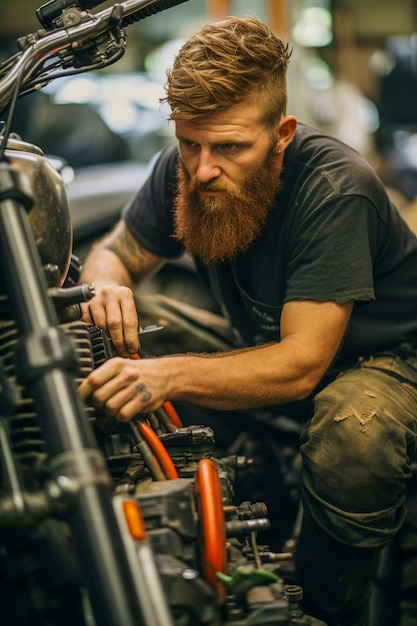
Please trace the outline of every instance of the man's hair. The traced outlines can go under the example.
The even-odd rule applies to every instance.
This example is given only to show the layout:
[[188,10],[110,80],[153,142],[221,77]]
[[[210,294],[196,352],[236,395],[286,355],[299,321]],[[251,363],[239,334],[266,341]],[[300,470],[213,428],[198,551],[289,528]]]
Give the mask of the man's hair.
[[195,120],[240,103],[254,103],[259,106],[263,122],[267,128],[272,129],[286,112],[287,100],[286,74],[289,60],[292,51],[289,46],[278,38],[267,25],[252,17],[243,18],[229,17],[225,20],[204,26],[184,44],[175,58],[172,68],[167,71],[166,97],[161,100],[168,102],[171,110],[170,120]]

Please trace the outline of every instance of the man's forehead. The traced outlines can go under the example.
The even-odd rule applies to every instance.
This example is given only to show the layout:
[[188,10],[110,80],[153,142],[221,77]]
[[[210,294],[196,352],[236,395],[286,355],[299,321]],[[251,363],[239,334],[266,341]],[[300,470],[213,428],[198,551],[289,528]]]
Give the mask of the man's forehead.
[[242,105],[234,105],[229,108],[192,120],[176,120],[175,124],[177,136],[185,136],[189,133],[200,133],[205,132],[223,135],[230,134],[246,134],[249,132],[258,132],[262,125],[261,116],[258,106],[244,104]]

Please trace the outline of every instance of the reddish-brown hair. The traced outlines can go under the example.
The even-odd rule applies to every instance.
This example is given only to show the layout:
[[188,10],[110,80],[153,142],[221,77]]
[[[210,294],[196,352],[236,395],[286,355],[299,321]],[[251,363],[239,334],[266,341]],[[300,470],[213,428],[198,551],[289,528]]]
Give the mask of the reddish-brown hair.
[[191,120],[200,118],[242,102],[254,103],[259,106],[262,120],[267,128],[273,128],[286,112],[287,100],[286,74],[291,51],[290,47],[275,35],[267,25],[253,17],[243,18],[230,17],[222,21],[204,26],[185,43],[175,58],[172,68],[167,71],[166,96],[162,101],[167,101],[171,109],[170,120]]

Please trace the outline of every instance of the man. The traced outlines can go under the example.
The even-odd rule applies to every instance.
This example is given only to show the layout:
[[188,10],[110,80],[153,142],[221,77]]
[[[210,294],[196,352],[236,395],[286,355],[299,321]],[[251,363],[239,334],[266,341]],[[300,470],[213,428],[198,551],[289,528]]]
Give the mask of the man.
[[178,141],[160,155],[149,179],[125,211],[117,227],[94,248],[86,262],[81,280],[95,283],[97,294],[83,309],[83,320],[108,328],[118,353],[125,358],[138,350],[138,321],[131,288],[159,268],[166,259],[178,257],[186,250],[196,259],[199,273],[234,330],[236,349],[212,354],[189,353],[137,360],[116,357],[94,371],[80,387],[81,394],[122,422],[141,412],[152,412],[166,400],[190,402],[207,408],[230,411],[266,407],[278,407],[310,398],[313,416],[303,431],[301,444],[304,520],[297,552],[297,575],[312,613],[332,626],[367,626],[370,586],[381,548],[399,531],[405,515],[404,496],[416,445],[417,411],[417,242],[391,203],[375,173],[357,153],[332,137],[298,123],[286,110],[286,72],[291,50],[257,19],[230,19],[204,27],[183,46],[168,74],[167,98]]

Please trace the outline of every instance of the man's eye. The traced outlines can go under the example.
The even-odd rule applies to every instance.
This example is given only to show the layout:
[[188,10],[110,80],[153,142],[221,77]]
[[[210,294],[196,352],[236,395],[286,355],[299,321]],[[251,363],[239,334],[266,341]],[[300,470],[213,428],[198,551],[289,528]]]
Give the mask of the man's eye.
[[220,145],[220,148],[225,151],[235,151],[239,149],[239,145],[235,143],[231,143],[225,143]]
[[181,142],[185,147],[190,148],[194,148],[197,146],[196,142],[189,140],[182,139]]

